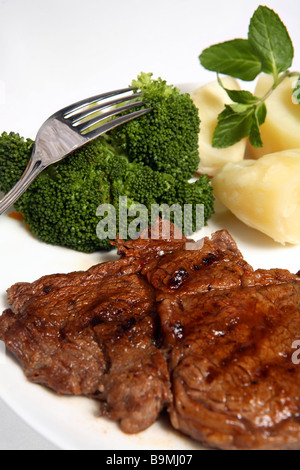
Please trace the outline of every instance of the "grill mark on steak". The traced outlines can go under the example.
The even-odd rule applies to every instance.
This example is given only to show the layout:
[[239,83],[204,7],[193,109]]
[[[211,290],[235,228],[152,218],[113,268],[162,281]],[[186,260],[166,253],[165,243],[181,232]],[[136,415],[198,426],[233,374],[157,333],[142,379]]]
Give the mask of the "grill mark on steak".
[[208,266],[212,264],[213,262],[217,260],[217,255],[213,254],[214,253],[210,253],[209,252],[208,257],[205,258],[204,257],[202,263],[203,261],[204,266]]
[[169,282],[169,286],[171,289],[175,289],[181,286],[189,277],[189,273],[184,268],[180,268],[179,270],[175,272],[174,277],[171,278]]
[[[164,346],[170,353],[169,367],[172,379],[173,402],[169,409],[170,418],[174,427],[209,446],[225,449],[239,449],[298,448],[300,441],[300,427],[297,423],[300,410],[300,369],[291,366],[292,342],[300,335],[300,287],[299,278],[285,270],[254,270],[243,259],[239,251],[235,249],[232,239],[227,245],[227,234],[218,233],[210,240],[206,240],[200,253],[174,253],[159,261],[156,268],[148,276],[148,280],[155,288],[164,341]],[[176,290],[170,288],[166,280],[172,278],[175,265],[188,266],[190,262],[201,269],[187,269],[190,275],[186,282]],[[201,260],[209,258],[206,253],[214,253],[214,237],[219,251],[217,263],[214,259],[204,269]],[[181,326],[181,336],[175,333],[179,321]]]
[[33,283],[18,283],[8,290],[8,300],[11,307],[0,316],[0,337],[21,362],[25,373],[30,380],[49,386],[60,393],[82,394],[99,399],[101,414],[119,422],[125,432],[138,432],[150,426],[157,418],[163,408],[167,407],[171,422],[175,428],[208,446],[224,449],[287,449],[300,447],[300,369],[292,364],[292,342],[300,336],[300,277],[285,270],[254,270],[245,260],[227,231],[219,231],[199,244],[193,241],[195,250],[184,250],[186,239],[150,240],[142,237],[138,240],[117,241],[119,260],[98,265],[85,272],[46,276]]

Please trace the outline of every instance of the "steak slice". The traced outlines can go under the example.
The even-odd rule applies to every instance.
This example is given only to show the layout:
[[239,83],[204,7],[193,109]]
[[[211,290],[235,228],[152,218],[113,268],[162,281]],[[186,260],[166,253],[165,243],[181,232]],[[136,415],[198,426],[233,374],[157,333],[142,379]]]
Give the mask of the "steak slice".
[[99,264],[88,271],[46,276],[33,283],[20,283],[11,287],[8,292],[8,301],[12,308],[5,311],[0,318],[0,339],[4,340],[8,349],[13,352],[22,364],[25,373],[29,380],[47,386],[61,394],[87,395],[101,400],[101,412],[112,419],[120,422],[122,430],[129,433],[138,432],[151,425],[171,399],[169,377],[165,358],[156,345],[156,314],[154,291],[139,273],[140,265],[129,259]]
[[210,447],[225,449],[270,449],[299,448],[300,441],[300,367],[292,363],[292,343],[300,337],[300,278],[284,270],[254,270],[243,259],[233,240],[225,230],[214,234],[211,239],[206,239],[202,248],[197,251],[178,251],[163,257],[159,260],[155,269],[148,273],[149,282],[155,287],[164,343],[170,354],[169,367],[172,385],[173,401],[168,410],[172,424],[177,429]]
[[11,307],[0,316],[0,338],[19,360],[29,380],[45,385],[59,393],[89,396],[99,400],[101,414],[119,422],[122,430],[128,433],[138,432],[153,424],[163,408],[167,407],[172,424],[177,429],[208,446],[223,449],[292,449],[300,447],[300,368],[292,362],[293,342],[300,338],[300,277],[285,270],[254,270],[244,259],[232,237],[224,229],[199,242],[194,242],[183,237],[175,239],[173,231],[168,239],[148,239],[142,235],[139,240],[116,241],[120,260],[100,264],[87,271],[46,276],[33,283],[18,283],[8,290],[8,301]]
[[292,364],[292,342],[299,336],[300,326],[299,310],[300,306],[300,282],[264,287],[250,287],[221,292],[207,293],[201,298],[191,297],[182,305],[188,320],[181,318],[182,338],[173,350],[170,366],[172,373],[172,380],[174,401],[170,411],[171,420],[175,428],[180,430],[209,446],[224,449],[273,449],[298,448],[300,441],[300,374],[299,367]]

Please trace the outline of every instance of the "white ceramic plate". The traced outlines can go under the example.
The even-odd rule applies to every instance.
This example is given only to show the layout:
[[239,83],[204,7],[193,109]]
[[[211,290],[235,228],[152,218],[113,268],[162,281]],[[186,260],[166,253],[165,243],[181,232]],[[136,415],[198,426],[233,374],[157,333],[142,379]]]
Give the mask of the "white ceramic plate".
[[[126,435],[121,432],[117,424],[98,417],[98,409],[96,401],[80,397],[67,397],[59,396],[40,386],[28,383],[19,365],[12,356],[8,354],[0,341],[0,397],[22,418],[30,425],[59,448],[67,450],[101,450],[139,450],[146,449],[185,450],[202,449],[199,444],[175,431],[170,425],[166,416],[162,417],[159,421],[147,430],[137,435]],[[67,249],[46,245],[33,238],[21,223],[3,215],[0,219],[0,257],[1,261],[0,288],[0,312],[7,308],[5,290],[16,282],[22,281],[31,282],[46,274],[71,272],[77,270],[85,270],[96,263],[116,258],[116,253],[97,253],[89,255],[75,252]],[[300,246],[281,246],[266,236],[245,226],[227,211],[217,205],[216,212],[205,231],[205,235],[210,235],[213,231],[226,228],[235,239],[246,260],[256,268],[285,268],[295,273],[300,270]],[[187,92],[193,87],[188,85],[180,87]]]

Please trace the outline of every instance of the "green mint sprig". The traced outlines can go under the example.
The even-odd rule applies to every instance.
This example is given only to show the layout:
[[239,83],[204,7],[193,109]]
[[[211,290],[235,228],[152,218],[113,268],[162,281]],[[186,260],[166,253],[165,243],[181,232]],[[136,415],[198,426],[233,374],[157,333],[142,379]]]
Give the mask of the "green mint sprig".
[[[214,45],[204,50],[199,57],[202,66],[208,70],[217,72],[219,84],[227,93],[233,104],[225,105],[225,109],[218,115],[218,123],[213,135],[212,146],[218,148],[226,148],[247,137],[253,147],[263,147],[260,131],[260,126],[264,123],[267,112],[265,101],[284,79],[293,76],[299,76],[297,85],[293,92],[293,96],[300,105],[300,73],[289,71],[294,57],[294,48],[286,27],[276,13],[266,6],[259,6],[251,19],[248,32],[248,39],[237,39]],[[254,96],[250,91],[242,90],[229,90],[223,86],[220,74],[227,75],[245,81],[252,81],[262,72],[271,75],[273,79],[273,84],[269,91],[261,98]]]
[[293,96],[294,102],[300,104],[300,75],[299,75],[296,85],[293,91]]

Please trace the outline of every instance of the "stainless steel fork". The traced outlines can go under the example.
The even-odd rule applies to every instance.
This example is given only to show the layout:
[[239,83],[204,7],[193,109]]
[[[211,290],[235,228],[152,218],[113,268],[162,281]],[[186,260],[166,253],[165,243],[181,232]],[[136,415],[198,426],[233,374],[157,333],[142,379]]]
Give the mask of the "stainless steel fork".
[[[130,87],[104,93],[78,102],[60,110],[47,119],[38,131],[30,160],[24,173],[17,183],[4,197],[0,202],[0,215],[5,211],[20,197],[39,174],[47,167],[52,164],[61,160],[75,150],[81,147],[88,142],[118,126],[149,112],[152,108],[146,108],[135,111],[130,110],[144,105],[143,101],[137,101],[143,94],[134,92],[136,88]],[[113,117],[126,111],[131,111],[127,114],[115,118]],[[119,95],[123,96],[112,100],[108,99]],[[103,121],[105,122],[99,127],[95,127]],[[124,102],[128,102],[128,104],[120,105]],[[105,113],[101,111],[108,109]]]

